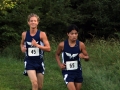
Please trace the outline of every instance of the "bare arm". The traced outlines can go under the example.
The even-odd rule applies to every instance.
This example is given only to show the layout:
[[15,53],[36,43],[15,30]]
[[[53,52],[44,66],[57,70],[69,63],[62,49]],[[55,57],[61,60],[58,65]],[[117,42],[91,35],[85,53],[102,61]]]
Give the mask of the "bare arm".
[[22,35],[22,37],[20,45],[21,50],[23,53],[27,50],[26,49],[24,46],[24,41],[26,36],[26,32],[23,32]]
[[80,46],[81,52],[79,55],[79,57],[84,59],[86,61],[90,60],[89,59],[88,53],[87,53],[85,45],[83,42],[80,42]]
[[61,69],[64,69],[65,68],[65,64],[61,63],[60,59],[60,55],[63,49],[64,43],[65,42],[61,42],[58,46],[57,51],[56,49],[55,57],[58,64]]
[[33,38],[32,43],[32,44],[37,47],[44,51],[48,51],[49,52],[51,50],[49,42],[47,38],[46,33],[41,31],[40,34],[40,38],[43,42],[44,46],[37,44],[35,40]]

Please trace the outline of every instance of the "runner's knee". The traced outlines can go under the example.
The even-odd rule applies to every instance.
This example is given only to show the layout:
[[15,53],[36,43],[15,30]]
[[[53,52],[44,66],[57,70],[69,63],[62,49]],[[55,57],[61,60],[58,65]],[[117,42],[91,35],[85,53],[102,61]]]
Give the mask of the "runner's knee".
[[32,86],[34,87],[38,87],[38,85],[37,81],[32,81]]

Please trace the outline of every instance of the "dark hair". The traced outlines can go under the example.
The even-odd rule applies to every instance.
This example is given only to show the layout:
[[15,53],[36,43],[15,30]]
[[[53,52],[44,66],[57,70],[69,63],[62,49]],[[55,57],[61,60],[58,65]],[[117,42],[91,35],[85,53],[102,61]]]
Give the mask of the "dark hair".
[[69,33],[73,30],[76,30],[78,33],[79,29],[75,24],[72,24],[68,27],[67,32],[68,33]]

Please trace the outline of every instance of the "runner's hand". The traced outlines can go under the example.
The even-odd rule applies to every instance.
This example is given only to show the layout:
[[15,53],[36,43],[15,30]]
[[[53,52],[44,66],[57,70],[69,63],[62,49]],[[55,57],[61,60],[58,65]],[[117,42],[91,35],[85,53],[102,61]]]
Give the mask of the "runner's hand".
[[89,61],[89,56],[86,56],[82,53],[80,53],[79,56],[81,58],[85,60],[85,61]]
[[60,68],[61,70],[62,68],[62,70],[66,68],[66,66],[63,62],[60,66],[59,64]]
[[27,49],[25,49],[27,48],[23,46],[21,49],[22,52],[25,53]]
[[33,46],[37,47],[38,44],[37,43],[35,39],[32,39],[32,42],[31,42]]

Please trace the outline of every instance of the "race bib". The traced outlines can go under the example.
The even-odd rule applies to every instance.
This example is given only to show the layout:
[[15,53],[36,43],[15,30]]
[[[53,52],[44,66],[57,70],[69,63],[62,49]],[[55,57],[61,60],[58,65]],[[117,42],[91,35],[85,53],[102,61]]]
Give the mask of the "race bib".
[[66,69],[69,70],[76,70],[78,67],[78,62],[76,61],[67,61],[66,64]]
[[28,56],[39,56],[39,48],[31,47],[33,48],[28,48]]

